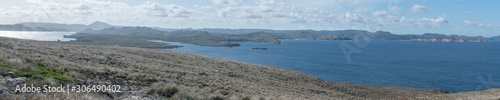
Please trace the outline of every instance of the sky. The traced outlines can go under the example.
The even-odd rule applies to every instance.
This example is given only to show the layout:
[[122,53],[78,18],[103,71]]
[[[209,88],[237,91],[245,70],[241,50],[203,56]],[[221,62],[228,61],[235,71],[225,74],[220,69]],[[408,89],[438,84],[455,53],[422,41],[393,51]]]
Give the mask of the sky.
[[136,26],[144,26],[170,28],[206,28],[257,29],[294,30],[310,29],[315,30],[343,30],[350,29],[374,31],[380,30],[398,34],[416,34],[431,33],[452,34],[470,36],[481,36],[488,37],[500,35],[500,17],[499,8],[500,0],[148,0],[44,0],[0,0],[0,24],[12,24],[24,22],[44,22],[74,24],[89,24],[96,21],[102,21],[113,25]]

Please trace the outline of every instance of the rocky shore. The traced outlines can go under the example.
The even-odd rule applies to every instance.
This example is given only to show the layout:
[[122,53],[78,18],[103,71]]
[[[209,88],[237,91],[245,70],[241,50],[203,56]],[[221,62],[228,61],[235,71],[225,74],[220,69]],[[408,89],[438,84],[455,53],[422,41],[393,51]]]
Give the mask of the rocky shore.
[[488,42],[488,40],[486,39],[468,39],[470,40],[465,39],[461,39],[445,38],[419,38],[417,39],[412,39],[407,41],[411,41],[426,42],[472,42],[479,43]]

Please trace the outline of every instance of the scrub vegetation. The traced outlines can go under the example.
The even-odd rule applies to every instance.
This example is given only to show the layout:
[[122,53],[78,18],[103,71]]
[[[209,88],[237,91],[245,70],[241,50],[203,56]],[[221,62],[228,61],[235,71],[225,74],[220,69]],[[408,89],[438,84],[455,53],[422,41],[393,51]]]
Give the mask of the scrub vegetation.
[[[38,98],[51,99],[87,99],[91,100],[100,99],[168,99],[201,100],[211,99],[220,100],[242,99],[247,100],[263,100],[318,99],[322,100],[331,99],[446,99],[469,99],[473,97],[479,99],[497,99],[499,94],[498,90],[489,90],[482,92],[460,93],[449,94],[432,90],[396,87],[385,87],[361,85],[326,81],[298,72],[280,69],[269,66],[262,66],[197,55],[182,53],[166,50],[149,49],[100,45],[85,45],[34,41],[6,38],[0,37],[0,70],[1,74],[0,83],[0,98],[13,99],[34,99]],[[80,93],[73,92],[67,93],[14,93],[13,81],[17,84],[76,85],[121,85],[121,92],[102,92]],[[3,46],[7,43],[11,46]],[[27,81],[22,81],[25,77]]]

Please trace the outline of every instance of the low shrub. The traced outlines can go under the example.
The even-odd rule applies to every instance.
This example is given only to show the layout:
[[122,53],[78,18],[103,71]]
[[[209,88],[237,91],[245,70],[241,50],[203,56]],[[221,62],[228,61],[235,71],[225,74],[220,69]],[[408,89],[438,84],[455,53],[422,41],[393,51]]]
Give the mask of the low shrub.
[[180,100],[198,100],[193,97],[188,95],[182,95],[177,99]]
[[76,81],[72,78],[68,76],[66,76],[64,71],[56,69],[50,68],[50,69],[40,64],[32,64],[35,68],[36,66],[36,70],[32,71],[29,71],[17,70],[14,72],[14,76],[19,77],[25,77],[29,78],[38,77],[44,77],[56,79],[62,81],[67,81],[72,82]]
[[11,43],[0,43],[0,47],[4,47],[9,49],[13,49],[14,47],[15,46]]
[[223,100],[225,99],[219,96],[214,96],[216,97],[212,97],[211,100]]
[[251,100],[251,98],[247,96],[247,97],[242,98],[242,100]]
[[155,83],[150,86],[150,88],[147,93],[149,95],[156,95],[163,96],[169,98],[173,97],[175,94],[179,92],[179,89],[175,87],[169,87],[166,83],[160,82],[156,83]]

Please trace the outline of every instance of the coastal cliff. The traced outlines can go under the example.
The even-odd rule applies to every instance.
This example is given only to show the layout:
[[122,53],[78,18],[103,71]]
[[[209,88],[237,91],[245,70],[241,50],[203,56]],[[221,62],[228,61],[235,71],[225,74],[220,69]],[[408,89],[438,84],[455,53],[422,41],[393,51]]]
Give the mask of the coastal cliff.
[[409,41],[429,42],[474,42],[479,43],[486,42],[490,41],[488,39],[484,38],[477,36],[479,37],[470,37],[454,35],[445,35],[434,33],[426,33],[422,35],[412,39],[408,40]]
[[469,39],[471,40],[464,39],[460,39],[444,38],[419,38],[415,39],[407,40],[410,41],[427,42],[473,42],[477,43],[488,42],[488,40],[486,39]]

